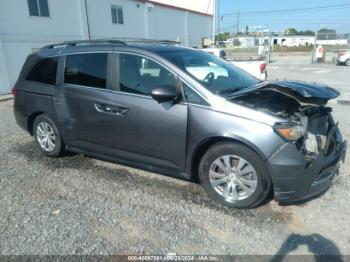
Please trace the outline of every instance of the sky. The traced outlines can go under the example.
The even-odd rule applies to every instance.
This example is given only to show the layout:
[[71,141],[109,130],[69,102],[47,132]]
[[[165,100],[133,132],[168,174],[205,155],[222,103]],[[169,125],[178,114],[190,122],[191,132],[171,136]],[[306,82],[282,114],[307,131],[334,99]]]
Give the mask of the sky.
[[[350,0],[219,0],[220,9],[220,18],[222,18],[220,25],[220,32],[232,32],[236,30],[237,20],[237,12],[240,11],[239,28],[241,32],[247,25],[252,28],[255,26],[262,26],[266,27],[271,31],[275,31],[282,32],[286,29],[292,27],[298,30],[306,30],[310,29],[315,31],[324,28],[335,29],[339,33],[350,33]],[[317,9],[295,10],[295,9],[312,8],[315,7],[323,7],[325,8]],[[293,11],[287,11],[279,12],[287,9],[294,9]],[[327,7],[325,6],[344,5],[335,7]],[[248,13],[246,12],[261,12],[259,13]],[[275,11],[267,13],[264,11]]]

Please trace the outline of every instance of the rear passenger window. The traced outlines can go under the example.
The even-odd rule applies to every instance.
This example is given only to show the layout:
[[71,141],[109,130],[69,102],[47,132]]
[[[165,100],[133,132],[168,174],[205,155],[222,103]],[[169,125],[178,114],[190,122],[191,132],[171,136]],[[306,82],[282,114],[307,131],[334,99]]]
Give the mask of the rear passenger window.
[[70,55],[66,56],[64,82],[66,83],[86,86],[100,88],[106,88],[107,57],[107,53],[92,53],[90,54],[84,54]]
[[58,61],[58,57],[52,57],[54,58],[49,58],[41,60],[34,66],[28,75],[26,79],[27,80],[45,84],[54,85],[55,85],[56,81],[56,74]]

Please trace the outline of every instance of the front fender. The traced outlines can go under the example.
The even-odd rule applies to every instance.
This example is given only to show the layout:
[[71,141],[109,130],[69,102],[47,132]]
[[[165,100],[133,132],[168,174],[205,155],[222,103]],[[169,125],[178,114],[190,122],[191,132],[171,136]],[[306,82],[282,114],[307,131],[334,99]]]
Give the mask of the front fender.
[[191,173],[192,163],[196,153],[201,146],[209,141],[237,141],[247,146],[256,152],[261,158],[264,161],[274,154],[285,142],[280,136],[275,133],[272,127],[268,124],[220,112],[214,111],[209,108],[190,106],[189,108],[188,135],[187,141],[186,172]]

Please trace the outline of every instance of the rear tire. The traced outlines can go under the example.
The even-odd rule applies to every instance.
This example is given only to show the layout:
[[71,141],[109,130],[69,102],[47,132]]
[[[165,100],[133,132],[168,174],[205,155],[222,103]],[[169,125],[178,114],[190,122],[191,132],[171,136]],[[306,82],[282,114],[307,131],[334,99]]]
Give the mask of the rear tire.
[[56,125],[52,119],[46,114],[42,114],[37,117],[34,121],[33,128],[33,133],[36,143],[43,154],[50,157],[57,157],[63,155],[65,152],[65,147],[60,134]]
[[205,190],[213,199],[226,206],[238,208],[250,208],[255,207],[262,203],[267,198],[272,187],[271,179],[265,164],[257,154],[246,146],[238,143],[223,142],[211,146],[201,159],[199,167],[199,175],[200,181]]

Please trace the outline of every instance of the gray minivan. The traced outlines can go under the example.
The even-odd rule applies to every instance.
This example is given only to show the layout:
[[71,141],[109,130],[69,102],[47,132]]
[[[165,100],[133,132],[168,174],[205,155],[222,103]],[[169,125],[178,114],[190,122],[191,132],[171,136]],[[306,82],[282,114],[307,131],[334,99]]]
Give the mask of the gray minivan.
[[332,109],[326,106],[328,100],[338,97],[339,93],[330,87],[291,81],[263,82],[223,60],[199,50],[181,47],[167,42],[125,42],[117,40],[96,40],[92,41],[72,41],[47,46],[28,56],[13,91],[15,97],[14,110],[17,123],[34,137],[39,148],[46,156],[57,157],[68,151],[201,183],[211,197],[223,204],[234,207],[254,207],[262,203],[271,192],[278,202],[288,202],[305,199],[319,194],[328,189],[334,176],[338,173],[340,161],[345,159],[346,144],[331,114]]

